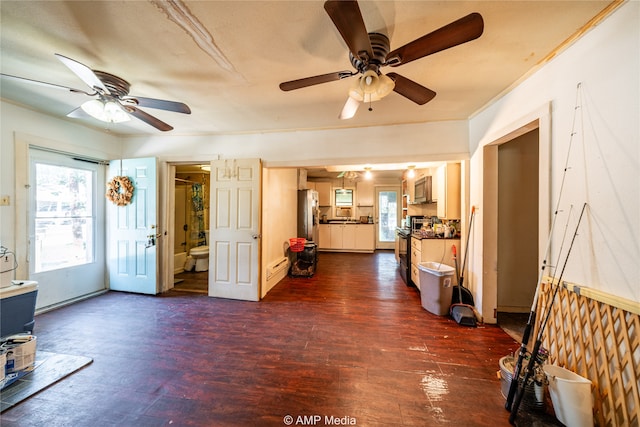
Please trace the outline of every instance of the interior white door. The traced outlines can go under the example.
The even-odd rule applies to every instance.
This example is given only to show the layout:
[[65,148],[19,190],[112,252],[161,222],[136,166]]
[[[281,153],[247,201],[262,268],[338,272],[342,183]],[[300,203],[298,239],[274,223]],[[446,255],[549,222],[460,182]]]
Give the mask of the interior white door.
[[156,278],[158,271],[158,262],[156,241],[160,234],[157,227],[157,158],[139,158],[114,161],[110,163],[107,180],[111,180],[115,176],[128,176],[134,187],[133,197],[130,204],[123,206],[118,206],[108,201],[107,205],[108,231],[108,259],[110,286],[111,290],[150,294],[158,294],[158,287]]
[[261,163],[259,159],[243,159],[241,160],[219,160],[211,162],[211,208],[209,246],[209,296],[254,301],[259,301],[260,255]]

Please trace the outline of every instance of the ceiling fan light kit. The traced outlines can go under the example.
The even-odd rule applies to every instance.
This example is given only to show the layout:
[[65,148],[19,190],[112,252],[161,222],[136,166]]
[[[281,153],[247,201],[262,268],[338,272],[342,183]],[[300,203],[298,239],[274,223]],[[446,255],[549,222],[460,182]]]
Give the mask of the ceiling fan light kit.
[[113,101],[104,101],[100,99],[93,99],[82,104],[81,107],[86,113],[98,120],[109,123],[118,123],[125,122],[130,120],[130,116],[124,111],[120,105]]
[[349,92],[349,96],[360,102],[365,102],[367,103],[380,100],[392,92],[396,83],[390,78],[382,74],[377,74],[374,70],[369,70],[365,72],[351,88]]
[[436,92],[396,73],[381,74],[380,68],[386,66],[396,67],[435,53],[476,39],[483,33],[484,25],[482,16],[478,13],[472,13],[421,37],[390,52],[390,41],[386,35],[376,32],[368,33],[357,0],[327,0],[324,4],[324,8],[349,49],[349,59],[356,72],[341,71],[280,83],[281,90],[288,91],[347,78],[357,74],[361,74],[356,84],[352,85],[349,90],[349,96],[339,116],[340,119],[351,119],[355,114],[361,101],[369,103],[381,99],[394,91],[421,106],[435,98]]

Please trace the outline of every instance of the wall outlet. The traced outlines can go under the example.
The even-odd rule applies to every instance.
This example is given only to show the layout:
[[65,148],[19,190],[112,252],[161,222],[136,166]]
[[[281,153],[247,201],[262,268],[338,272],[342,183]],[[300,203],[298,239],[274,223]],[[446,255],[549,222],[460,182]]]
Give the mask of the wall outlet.
[[4,196],[0,197],[0,206],[9,206],[10,204],[10,196],[6,195],[8,196]]

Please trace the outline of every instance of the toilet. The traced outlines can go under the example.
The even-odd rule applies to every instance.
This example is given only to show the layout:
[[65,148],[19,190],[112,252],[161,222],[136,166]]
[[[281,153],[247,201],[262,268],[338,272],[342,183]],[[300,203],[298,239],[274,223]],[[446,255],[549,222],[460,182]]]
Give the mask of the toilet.
[[195,271],[197,272],[208,271],[209,261],[209,248],[208,244],[209,240],[209,231],[205,229],[205,245],[195,247],[190,250],[189,254],[195,261]]

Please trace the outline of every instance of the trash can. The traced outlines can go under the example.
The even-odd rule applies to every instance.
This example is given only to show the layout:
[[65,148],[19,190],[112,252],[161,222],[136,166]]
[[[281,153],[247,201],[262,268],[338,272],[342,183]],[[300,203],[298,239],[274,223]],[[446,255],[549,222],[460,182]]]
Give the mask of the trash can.
[[593,401],[591,391],[591,381],[573,372],[561,367],[554,365],[544,365],[543,369],[549,382],[548,387],[555,413],[557,419],[567,427],[593,426]]
[[2,288],[0,288],[0,337],[22,333],[33,333],[35,322],[34,318],[38,286],[38,281],[18,281],[17,284]]
[[437,262],[421,262],[418,266],[420,277],[420,288],[422,307],[431,313],[442,316],[449,314],[452,297],[454,268],[450,266]]

